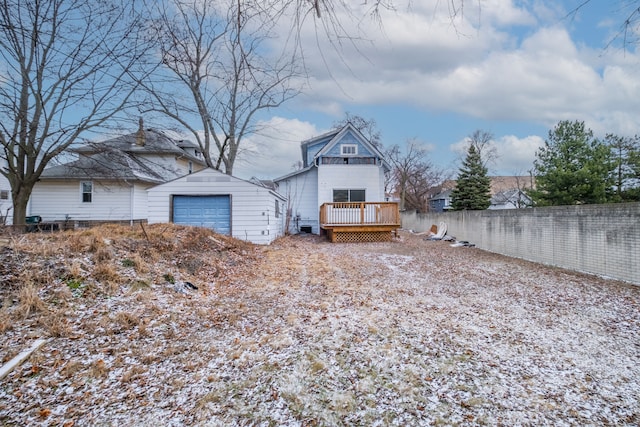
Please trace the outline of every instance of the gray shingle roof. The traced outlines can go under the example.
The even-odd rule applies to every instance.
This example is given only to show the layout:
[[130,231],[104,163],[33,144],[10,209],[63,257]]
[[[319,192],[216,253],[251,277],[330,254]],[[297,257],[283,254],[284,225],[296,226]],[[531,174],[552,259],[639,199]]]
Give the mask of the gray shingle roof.
[[152,156],[165,154],[183,157],[200,164],[204,164],[202,160],[187,153],[183,148],[198,148],[195,144],[189,141],[176,141],[153,129],[148,129],[143,132],[144,145],[140,145],[139,133],[135,132],[100,142],[87,144],[74,150],[80,156],[78,160],[45,169],[40,179],[93,179],[142,181],[155,184],[178,178],[181,174],[178,170],[153,161]]

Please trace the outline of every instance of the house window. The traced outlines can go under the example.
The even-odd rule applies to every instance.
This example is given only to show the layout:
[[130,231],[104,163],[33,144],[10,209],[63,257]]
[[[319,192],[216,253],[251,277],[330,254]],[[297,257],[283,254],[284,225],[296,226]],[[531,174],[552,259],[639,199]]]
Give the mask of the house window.
[[344,155],[356,155],[357,153],[357,145],[353,144],[345,144],[341,145],[341,154]]
[[92,201],[92,195],[93,185],[91,181],[84,181],[86,182],[81,182],[81,186],[82,202],[85,203],[91,203]]
[[190,175],[193,171],[193,163],[194,162],[190,161],[188,163],[188,172]]
[[8,200],[9,196],[9,191],[7,190],[0,190],[0,200]]
[[275,200],[275,217],[278,218],[280,217],[280,205],[278,201],[279,200]]
[[365,202],[365,190],[357,189],[341,189],[335,190],[334,188],[333,193],[333,202]]

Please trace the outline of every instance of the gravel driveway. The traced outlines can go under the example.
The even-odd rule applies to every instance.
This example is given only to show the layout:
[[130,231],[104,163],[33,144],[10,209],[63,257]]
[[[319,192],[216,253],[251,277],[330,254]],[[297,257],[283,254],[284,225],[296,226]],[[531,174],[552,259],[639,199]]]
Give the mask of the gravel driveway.
[[[452,248],[448,243],[426,241],[420,236],[403,233],[391,243],[331,244],[315,236],[292,236],[260,249],[226,280],[198,275],[199,291],[177,293],[175,287],[157,284],[148,289],[124,292],[92,301],[69,300],[72,332],[55,338],[0,383],[0,425],[280,425],[289,426],[340,425],[576,425],[639,425],[640,417],[640,287],[499,256],[474,248]],[[42,325],[27,321],[4,332],[5,339],[27,346],[26,337],[46,336]]]

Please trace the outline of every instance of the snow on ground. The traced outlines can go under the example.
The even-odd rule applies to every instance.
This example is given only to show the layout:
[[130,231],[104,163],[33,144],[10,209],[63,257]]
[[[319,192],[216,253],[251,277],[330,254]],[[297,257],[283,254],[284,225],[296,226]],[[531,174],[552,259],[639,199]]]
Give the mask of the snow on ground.
[[[200,265],[188,276],[200,289],[176,291],[176,285],[158,279],[172,264],[157,258],[144,274],[127,270],[131,276],[143,275],[151,286],[122,286],[111,294],[79,295],[64,293],[65,283],[42,288],[41,294],[50,306],[48,313],[64,314],[62,334],[44,322],[55,322],[56,316],[17,316],[19,304],[6,295],[2,316],[13,323],[3,331],[0,353],[4,363],[39,337],[52,336],[52,340],[0,383],[0,425],[195,425],[210,426],[243,425],[311,426],[316,425],[565,425],[640,425],[640,287],[503,257],[473,248],[458,248],[401,232],[401,238],[389,243],[331,244],[317,237],[286,237],[265,248],[246,248],[225,258],[224,251],[198,251],[206,258],[226,259],[225,264]],[[174,260],[172,272],[186,274]]]

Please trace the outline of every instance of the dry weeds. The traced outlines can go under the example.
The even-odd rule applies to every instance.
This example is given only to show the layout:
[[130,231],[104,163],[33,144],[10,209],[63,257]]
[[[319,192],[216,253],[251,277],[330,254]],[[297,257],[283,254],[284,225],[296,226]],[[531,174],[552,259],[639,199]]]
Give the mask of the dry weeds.
[[[456,248],[404,234],[399,242],[335,246],[315,237],[287,237],[263,249],[204,230],[164,225],[138,227],[105,226],[83,231],[23,236],[1,253],[0,359],[8,360],[40,336],[54,339],[5,379],[0,390],[0,425],[546,425],[637,425],[640,421],[640,370],[639,365],[640,290],[636,287],[514,260],[467,248]],[[34,265],[41,266],[38,278],[25,281]],[[183,287],[188,279],[198,290]]]

